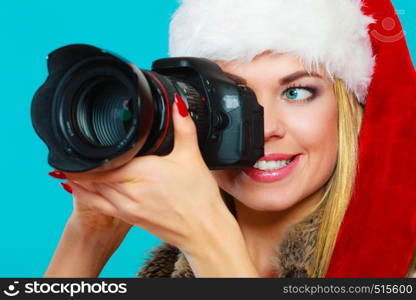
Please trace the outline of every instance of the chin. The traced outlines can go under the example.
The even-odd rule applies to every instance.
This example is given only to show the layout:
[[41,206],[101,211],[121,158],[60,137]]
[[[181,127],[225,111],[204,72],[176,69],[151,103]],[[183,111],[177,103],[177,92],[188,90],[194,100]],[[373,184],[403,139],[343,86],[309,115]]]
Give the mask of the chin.
[[297,201],[296,197],[289,197],[280,195],[277,193],[274,195],[266,195],[263,193],[255,193],[251,195],[246,195],[246,197],[242,195],[233,195],[236,200],[248,208],[258,211],[283,211],[295,205]]

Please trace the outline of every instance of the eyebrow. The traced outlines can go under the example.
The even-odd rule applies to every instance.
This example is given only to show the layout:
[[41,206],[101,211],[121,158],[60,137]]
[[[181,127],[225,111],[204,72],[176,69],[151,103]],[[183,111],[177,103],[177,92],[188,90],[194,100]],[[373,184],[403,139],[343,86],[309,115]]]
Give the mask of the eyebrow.
[[[287,84],[296,80],[303,77],[312,77],[323,78],[320,74],[313,72],[310,73],[305,71],[298,71],[284,77],[279,80],[279,84],[282,85],[287,85]],[[247,84],[247,82],[244,78],[234,74],[226,72],[223,73],[238,84]]]
[[313,77],[322,78],[322,76],[320,74],[312,72],[311,73],[304,71],[298,71],[291,74],[280,79],[279,82],[280,85],[285,85],[298,79],[304,77]]

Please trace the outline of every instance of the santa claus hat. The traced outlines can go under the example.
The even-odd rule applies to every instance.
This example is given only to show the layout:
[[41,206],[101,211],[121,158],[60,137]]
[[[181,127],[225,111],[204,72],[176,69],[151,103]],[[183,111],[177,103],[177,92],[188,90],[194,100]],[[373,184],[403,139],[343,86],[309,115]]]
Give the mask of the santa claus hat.
[[248,61],[266,50],[278,53],[293,53],[301,59],[307,69],[311,70],[319,65],[324,66],[329,76],[343,79],[349,89],[353,91],[360,103],[364,103],[374,66],[374,60],[367,28],[369,24],[373,22],[372,18],[362,13],[360,0],[292,0],[288,1],[276,0],[183,0],[182,4],[173,16],[170,27],[170,38],[169,51],[171,56],[188,56],[203,57],[214,60],[239,60]]
[[295,53],[310,67],[317,63],[322,64],[330,75],[343,79],[362,104],[366,103],[359,144],[359,166],[354,193],[340,229],[327,277],[404,277],[416,247],[416,194],[415,183],[416,157],[414,153],[416,146],[416,75],[405,40],[403,30],[390,0],[189,0],[184,0],[172,19],[170,33],[170,56],[193,56],[227,60],[237,59],[248,60],[268,49],[277,53],[288,52]]

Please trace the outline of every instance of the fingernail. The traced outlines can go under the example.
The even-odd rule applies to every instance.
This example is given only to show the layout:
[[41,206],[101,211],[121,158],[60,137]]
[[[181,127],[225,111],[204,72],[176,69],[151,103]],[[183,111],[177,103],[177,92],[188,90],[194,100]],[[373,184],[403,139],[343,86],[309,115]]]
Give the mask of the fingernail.
[[65,190],[69,193],[72,194],[72,188],[66,183],[60,183]]
[[54,171],[47,173],[52,177],[58,179],[67,179],[67,178],[64,173],[61,172],[57,170],[54,170]]
[[188,110],[183,100],[180,95],[176,93],[174,99],[176,104],[177,104],[179,111],[180,115],[183,117],[187,117],[188,115]]

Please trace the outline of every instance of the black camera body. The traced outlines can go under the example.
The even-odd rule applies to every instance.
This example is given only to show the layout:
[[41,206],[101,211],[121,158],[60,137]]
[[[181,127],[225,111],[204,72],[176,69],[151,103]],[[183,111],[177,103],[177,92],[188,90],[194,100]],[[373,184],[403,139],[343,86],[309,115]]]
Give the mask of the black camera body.
[[171,116],[171,107],[178,93],[186,104],[197,129],[199,147],[204,160],[210,169],[218,169],[251,167],[264,153],[263,109],[258,103],[253,91],[246,86],[238,84],[224,74],[217,64],[207,59],[190,57],[165,58],[153,62],[151,71],[141,70],[117,55],[89,45],[76,44],[57,49],[48,56],[48,78],[35,94],[32,103],[31,113],[33,125],[38,135],[42,138],[49,148],[48,162],[54,168],[68,172],[83,172],[98,168],[107,169],[117,167],[125,163],[134,156],[151,155],[166,155],[172,151],[174,137]]
[[[255,96],[251,89],[243,85],[238,85],[225,75],[217,65],[207,59],[187,57],[168,58],[155,61],[152,66],[152,70],[158,73],[187,81],[199,91],[206,100],[208,116],[210,126],[205,139],[200,145],[204,159],[208,166],[213,169],[219,169],[232,166],[252,166],[258,158],[264,155],[263,123],[263,108],[258,104]],[[194,120],[196,115],[201,112],[195,111],[190,107],[190,113]]]

